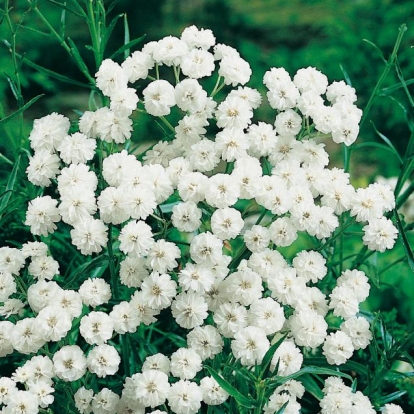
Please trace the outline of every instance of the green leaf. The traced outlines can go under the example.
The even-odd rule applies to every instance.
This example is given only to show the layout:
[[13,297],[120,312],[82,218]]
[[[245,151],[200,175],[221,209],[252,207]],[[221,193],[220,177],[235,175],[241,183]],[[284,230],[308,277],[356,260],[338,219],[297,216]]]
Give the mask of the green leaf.
[[378,53],[382,61],[383,61],[386,65],[387,61],[384,56],[381,50],[372,42],[366,39],[363,39],[363,41],[372,46]]
[[225,391],[229,394],[241,405],[248,408],[252,408],[256,407],[261,403],[248,398],[242,394],[227,381],[222,377],[212,368],[208,366],[204,366],[209,372],[210,374]]
[[145,37],[145,35],[144,35],[129,42],[120,47],[120,48],[109,57],[112,59],[113,59],[124,52],[124,51],[129,49],[141,42]]
[[[130,34],[128,22],[126,13],[124,16],[124,44],[128,44],[130,41]],[[126,59],[130,54],[130,48],[129,48],[124,51],[124,59]]]
[[91,77],[89,70],[80,54],[80,53],[76,45],[71,38],[68,37],[67,40],[70,46],[72,55],[78,66],[81,70],[86,76],[87,77]]
[[306,374],[301,377],[301,381],[306,390],[317,399],[320,400],[323,398],[324,394],[321,389],[320,387],[313,377],[309,374]]
[[344,76],[346,83],[350,86],[352,86],[352,83],[350,78],[347,72],[343,66],[344,65],[340,64],[340,68]]
[[306,374],[323,375],[336,376],[342,377],[352,381],[352,377],[349,375],[339,371],[333,369],[316,366],[308,366],[288,376],[279,377],[282,381],[284,383],[291,379],[295,379],[300,377]]
[[[78,9],[82,10],[83,13],[77,12],[66,5],[66,1],[65,3],[61,3],[54,0],[45,0],[48,2],[57,6],[62,9],[67,11],[77,16],[78,17],[82,18],[82,19],[86,17],[86,16],[82,9],[80,8]],[[75,3],[76,5],[76,2]]]
[[33,62],[25,57],[22,58],[23,62],[27,64],[29,66],[41,73],[45,74],[45,75],[58,80],[62,82],[67,83],[78,86],[83,87],[90,89],[92,86],[88,84],[82,83],[60,74],[49,69],[43,67]]
[[[385,88],[383,88],[379,94],[379,96],[385,96],[390,95],[399,89],[404,88],[404,85],[400,83],[399,83],[392,86]],[[414,79],[408,79],[410,80],[406,80],[405,83],[406,85],[410,85],[414,84]]]
[[283,336],[283,337],[279,339],[276,343],[271,346],[264,356],[262,362],[260,366],[261,367],[261,371],[259,375],[259,378],[264,378],[264,377],[270,366],[270,364],[274,355],[274,354],[279,347],[285,339],[286,335]]
[[[6,191],[2,198],[0,205],[0,212],[4,211],[8,203],[15,185],[16,181],[17,174],[19,169],[21,159],[21,155],[18,155],[17,159],[11,172],[6,186]],[[3,215],[3,213],[0,214]]]
[[413,273],[414,273],[414,256],[410,246],[410,244],[406,235],[397,211],[395,208],[394,211],[393,209],[395,220],[396,218],[397,227],[399,231],[399,235],[404,247],[408,263]]
[[[354,151],[362,148],[370,147],[374,147],[377,148],[391,152],[395,155],[395,149],[393,149],[388,146],[387,145],[375,142],[366,142],[358,144],[357,144],[352,147]],[[397,153],[397,157],[399,158],[400,161],[400,157]]]
[[40,94],[33,98],[19,109],[14,112],[8,116],[0,120],[0,127],[4,122],[4,124],[11,120],[14,117],[19,114],[23,112],[36,102],[39,99],[43,96],[44,96],[44,94]]
[[122,13],[117,15],[112,19],[112,20],[108,27],[106,28],[105,33],[102,40],[102,48],[105,49],[108,41],[119,19],[120,18],[124,15]]
[[284,413],[286,408],[289,403],[289,399],[288,401],[286,401],[283,405],[275,414],[282,414]]
[[388,146],[397,157],[401,165],[403,162],[403,161],[398,152],[390,140],[383,134],[378,131],[374,123],[371,120],[371,123],[376,133]]
[[17,86],[15,82],[10,76],[5,73],[4,72],[5,77],[6,77],[13,95],[18,102],[20,101],[22,97]]
[[65,287],[70,285],[74,281],[83,276],[84,274],[93,272],[97,269],[106,269],[109,264],[109,258],[106,254],[102,254],[87,262],[78,267],[76,271],[71,274],[70,280],[67,281]]
[[397,391],[380,398],[376,399],[375,402],[376,405],[382,406],[386,404],[396,400],[407,393],[408,392],[404,390],[402,391]]

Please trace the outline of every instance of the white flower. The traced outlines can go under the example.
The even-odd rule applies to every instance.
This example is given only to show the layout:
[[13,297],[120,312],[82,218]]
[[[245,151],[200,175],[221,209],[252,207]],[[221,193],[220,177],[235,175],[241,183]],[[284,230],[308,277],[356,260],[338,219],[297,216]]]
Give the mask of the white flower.
[[347,270],[343,271],[337,281],[337,286],[344,286],[352,289],[356,297],[359,302],[363,302],[369,296],[370,286],[368,277],[366,276],[364,272],[356,269],[351,270]]
[[172,300],[176,294],[176,289],[177,285],[175,281],[171,279],[170,275],[166,274],[160,274],[154,271],[151,275],[145,278],[141,286],[141,291],[143,296],[146,300],[148,306],[155,310],[159,310],[164,309],[170,306]]
[[36,318],[26,318],[16,322],[11,332],[11,342],[15,350],[23,354],[29,354],[37,352],[46,342],[43,338],[40,331],[37,326],[38,322],[37,322]]
[[170,388],[170,384],[168,382],[168,375],[158,370],[150,369],[152,370],[147,370],[142,373],[135,374],[133,377],[133,381],[135,385],[135,396],[138,400],[140,404],[146,407],[151,407],[153,408],[164,404],[168,396]]
[[[233,54],[222,57],[220,62],[219,69],[219,75],[223,77],[225,84],[235,86],[238,84],[244,85],[248,82],[252,73],[249,63],[240,57]],[[216,47],[216,54],[218,49]]]
[[57,227],[55,223],[59,222],[61,219],[57,205],[58,201],[48,196],[39,197],[39,196],[29,202],[25,223],[26,225],[30,226],[31,234],[47,236],[49,233],[53,233]]
[[96,140],[88,137],[84,134],[78,132],[71,135],[68,135],[63,139],[58,148],[58,150],[60,153],[60,158],[67,164],[75,163],[73,164],[85,163],[90,160],[92,160],[95,154],[96,144]]
[[210,47],[214,46],[216,40],[213,33],[210,29],[197,28],[194,24],[193,26],[186,27],[183,31],[181,35],[181,40],[185,41],[190,48],[199,48],[205,50],[209,49]]
[[205,77],[211,75],[215,68],[214,60],[214,56],[209,52],[205,50],[199,49],[193,49],[182,59],[181,66],[182,73],[187,76],[191,78],[197,79]]
[[187,44],[183,41],[173,36],[167,36],[156,42],[156,46],[153,50],[153,57],[155,62],[169,66],[177,66],[181,64],[182,58],[188,54],[188,48]]
[[355,350],[364,349],[368,346],[371,341],[373,337],[368,320],[363,317],[356,317],[356,316],[348,319],[340,325],[340,329],[350,337],[353,346]]
[[297,272],[298,276],[304,278],[306,282],[311,281],[315,283],[319,280],[323,279],[327,273],[327,269],[325,265],[326,259],[319,253],[315,251],[308,251],[304,250],[299,252],[293,260],[292,263]]
[[38,256],[32,258],[31,262],[28,268],[29,273],[38,280],[42,280],[46,279],[51,280],[54,276],[59,274],[59,263],[50,256]]
[[89,353],[87,357],[87,366],[90,372],[96,374],[99,378],[104,378],[108,375],[114,375],[118,371],[119,365],[121,361],[120,357],[116,349],[111,345],[106,344],[102,344],[94,347]]
[[191,329],[202,324],[208,315],[208,306],[204,299],[200,294],[193,292],[181,292],[174,300],[171,306],[172,314],[179,326],[187,329]]
[[247,326],[247,311],[245,307],[237,303],[226,302],[218,307],[218,308],[213,315],[213,319],[217,326],[219,331],[224,337],[229,338],[233,338],[236,333],[242,329]]
[[[10,333],[14,327],[14,326],[11,322],[7,321],[0,321],[0,357],[3,357],[13,352],[13,347]],[[0,403],[1,401],[1,387],[0,385]],[[0,380],[1,382],[1,377]]]
[[56,178],[59,172],[59,164],[60,160],[58,156],[49,152],[48,150],[42,150],[35,151],[34,157],[29,157],[29,165],[26,170],[27,175],[29,181],[35,185],[43,187],[47,187],[51,184],[51,180]]
[[25,258],[32,257],[42,256],[46,256],[48,251],[48,246],[43,242],[39,242],[36,241],[32,242],[23,243],[21,251],[23,255]]
[[0,302],[3,302],[7,300],[12,294],[16,293],[17,289],[16,283],[12,274],[8,272],[6,272],[0,271]]
[[247,151],[249,144],[247,137],[241,128],[228,127],[217,133],[215,141],[215,148],[217,152],[221,154],[221,158],[226,161],[230,162],[247,156]]
[[180,250],[174,243],[161,239],[152,244],[147,254],[147,267],[151,268],[153,271],[162,273],[173,270],[178,264],[175,259],[180,258],[181,254]]
[[109,314],[114,324],[114,331],[120,334],[124,334],[127,332],[134,333],[136,330],[141,321],[140,320],[137,309],[135,309],[129,302],[123,301],[118,304],[114,306],[112,310]]
[[170,372],[170,361],[168,357],[163,354],[159,353],[147,357],[144,362],[142,368],[142,372],[144,372],[150,370],[157,370],[166,374],[167,376]]
[[36,394],[30,391],[18,390],[10,396],[9,402],[6,408],[5,412],[13,414],[37,414],[39,411],[39,407],[40,402]]
[[96,111],[96,133],[98,137],[104,141],[111,143],[114,142],[118,144],[121,144],[131,137],[132,127],[132,121],[129,117],[129,113],[121,112],[116,112],[106,107],[102,107]]
[[181,380],[171,385],[171,386],[168,398],[168,403],[173,413],[180,414],[196,414],[201,406],[202,397],[202,393],[199,387],[196,383],[185,380]]
[[50,394],[52,394],[55,390],[49,383],[43,380],[33,382],[28,383],[28,390],[34,395],[38,398],[38,403],[41,408],[45,408],[52,404],[54,400],[54,396]]
[[302,126],[302,119],[300,115],[296,113],[293,109],[287,109],[277,115],[274,123],[277,133],[284,136],[294,135],[298,134]]
[[178,190],[179,194],[183,201],[192,201],[196,203],[204,199],[206,189],[208,185],[208,178],[203,174],[199,172],[191,172],[182,178],[178,185]]
[[53,300],[61,309],[67,311],[71,319],[79,317],[82,311],[82,300],[78,292],[71,290],[63,289],[58,291],[55,296]]
[[245,231],[243,237],[246,247],[252,252],[259,252],[263,250],[268,247],[270,240],[270,236],[269,229],[260,225],[253,225],[250,229]]
[[391,403],[387,404],[385,404],[383,408],[381,410],[381,414],[404,414],[403,410],[402,409],[399,405]]
[[[205,172],[213,170],[219,163],[220,159],[217,148],[215,142],[205,138],[196,143],[191,146],[191,150],[188,155],[192,167],[196,170],[201,172]],[[205,181],[208,179],[205,177]]]
[[265,354],[270,347],[270,343],[266,336],[265,332],[260,328],[253,326],[248,326],[235,333],[234,338],[231,342],[231,349],[236,359],[240,359],[241,364],[245,366],[251,366],[261,364],[262,361]]
[[111,290],[110,286],[104,279],[96,278],[87,278],[81,285],[78,291],[81,297],[82,301],[85,305],[90,306],[94,308],[99,305],[106,303],[108,303],[111,298]]
[[293,341],[289,340],[284,340],[279,346],[276,350],[271,361],[270,368],[273,371],[278,367],[276,375],[281,376],[287,376],[292,374],[300,370],[302,366],[303,360],[303,356],[300,350]]
[[196,230],[200,227],[201,223],[201,219],[202,213],[195,203],[191,201],[186,202],[175,204],[172,210],[172,214],[171,218],[173,226],[177,228],[179,231],[186,232],[192,232]]
[[138,312],[138,316],[141,322],[145,324],[145,325],[149,325],[157,321],[155,317],[160,312],[151,308],[147,303],[147,299],[146,295],[142,292],[136,291],[132,297],[130,303],[133,308]]
[[328,85],[328,81],[326,76],[322,73],[316,69],[312,67],[305,68],[299,69],[295,75],[293,80],[295,84],[301,92],[312,90],[316,92],[321,95],[325,93]]
[[178,282],[183,289],[187,291],[187,290],[202,294],[211,289],[215,279],[212,270],[207,266],[200,264],[187,263],[183,269],[179,273],[178,278]]
[[70,314],[68,312],[53,304],[40,310],[36,318],[37,329],[40,334],[45,341],[59,341],[66,336],[69,331],[72,327],[72,322]]
[[355,216],[357,221],[361,222],[365,221],[369,221],[380,218],[382,215],[382,200],[380,194],[372,187],[368,187],[366,188],[361,188],[357,189],[352,201],[351,216]]
[[131,221],[123,227],[119,236],[120,246],[121,251],[134,257],[140,257],[146,255],[150,249],[154,242],[151,227],[143,221],[139,220],[140,221]]
[[253,114],[251,106],[243,99],[238,97],[227,97],[217,108],[215,113],[217,120],[217,126],[220,128],[228,128],[243,129],[247,128],[251,121]]
[[326,357],[329,364],[334,365],[339,365],[343,364],[352,356],[354,349],[351,339],[344,331],[338,331],[333,333],[326,337],[323,347],[323,353]]
[[203,361],[206,359],[211,358],[223,351],[224,342],[219,333],[217,329],[213,326],[209,325],[204,326],[198,326],[188,333],[187,337],[187,341],[188,347],[195,350],[200,356]]
[[89,190],[93,193],[96,189],[98,184],[98,180],[96,174],[90,170],[88,166],[84,164],[71,164],[71,165],[62,169],[61,173],[57,179],[58,183],[58,189],[60,194],[64,194],[66,190],[70,188],[78,190],[82,187],[82,191]]
[[140,171],[141,165],[134,155],[128,154],[126,150],[122,150],[121,152],[112,154],[107,157],[103,160],[102,174],[106,182],[111,186],[118,187],[125,179],[127,174],[133,172]]
[[168,82],[164,80],[157,80],[152,82],[145,88],[143,92],[145,108],[149,115],[158,116],[162,116],[170,114],[171,107],[175,105],[174,91],[174,87]]
[[194,349],[190,348],[180,348],[171,355],[171,374],[176,377],[185,380],[193,379],[196,375],[202,368],[202,361],[200,356]]
[[273,82],[270,86],[267,95],[268,100],[271,107],[280,111],[283,111],[295,107],[300,96],[299,91],[295,85],[292,81],[286,81],[284,82]]
[[222,255],[223,242],[218,238],[214,235],[209,232],[205,232],[197,235],[192,239],[190,247],[190,255],[192,260],[197,263],[202,263],[207,265],[211,265],[218,262]]
[[27,297],[29,305],[33,311],[38,312],[42,309],[50,304],[55,300],[56,296],[60,293],[62,289],[58,286],[56,282],[43,280],[41,280],[31,285],[30,285],[27,291]]
[[353,288],[346,286],[336,286],[330,295],[330,302],[329,306],[333,311],[334,315],[347,319],[356,315],[359,309],[359,301],[355,294]]
[[297,345],[310,347],[311,348],[315,348],[323,343],[327,334],[327,330],[328,326],[323,317],[314,311],[307,310],[305,311],[300,310],[295,312],[289,319],[289,325]]
[[70,127],[70,120],[66,117],[60,114],[53,112],[53,113],[45,116],[39,119],[34,119],[33,128],[30,133],[29,138],[31,147],[34,151],[43,150],[43,149],[52,152],[57,148],[62,140],[67,134]]
[[101,220],[90,218],[89,219],[85,219],[75,224],[74,228],[70,231],[72,242],[84,255],[89,255],[93,253],[99,253],[108,242],[107,227]]
[[25,367],[30,371],[28,382],[31,383],[39,381],[47,383],[52,383],[52,379],[54,376],[54,366],[52,360],[46,356],[42,356],[38,355],[33,357],[25,363]]
[[92,410],[91,404],[94,393],[93,390],[89,390],[82,386],[75,392],[74,397],[75,406],[81,414],[89,414]]
[[210,377],[203,377],[200,382],[200,387],[202,394],[204,402],[208,405],[219,405],[223,403],[228,399],[229,395],[217,382],[214,378]]
[[136,90],[133,88],[129,88],[125,87],[117,90],[111,95],[110,108],[113,112],[117,114],[121,114],[126,116],[130,116],[137,106],[139,99]]
[[80,347],[76,345],[66,345],[61,348],[54,354],[53,359],[54,367],[56,376],[64,381],[75,381],[79,379],[86,373],[87,361]]
[[95,214],[97,207],[94,192],[90,189],[86,188],[79,192],[79,188],[65,188],[65,190],[61,192],[61,202],[59,206],[59,212],[61,215],[64,222],[73,226],[79,222],[86,219],[87,220],[91,218],[91,216]]
[[19,313],[21,309],[23,309],[25,305],[21,300],[17,299],[8,299],[2,303],[4,304],[0,306],[0,315],[6,318],[8,318],[12,315],[17,314]]
[[223,208],[228,207],[234,205],[237,201],[240,194],[240,190],[235,177],[223,173],[219,173],[209,178],[207,185],[205,189],[205,198],[208,204],[209,204],[213,207],[219,208]]
[[264,298],[259,298],[251,303],[248,313],[248,319],[249,325],[255,326],[262,329],[266,335],[271,335],[281,330],[285,321],[283,308],[273,299],[269,297]]
[[100,194],[97,200],[100,216],[101,220],[105,222],[105,223],[120,224],[126,221],[130,217],[129,213],[126,209],[125,202],[125,198],[126,192],[123,188],[107,187]]
[[391,220],[384,217],[379,218],[374,218],[369,220],[368,225],[363,227],[364,235],[362,240],[364,244],[371,250],[383,252],[387,249],[391,249],[394,245],[398,235],[398,230],[393,224]]
[[119,89],[123,89],[126,87],[128,80],[126,75],[119,64],[110,59],[103,60],[99,69],[95,76],[96,78],[96,86],[101,90],[103,94],[110,97]]
[[129,82],[133,83],[140,79],[146,79],[148,75],[149,70],[154,67],[154,62],[151,56],[147,53],[140,51],[136,51],[129,55],[121,65],[127,77]]
[[277,271],[273,276],[267,279],[268,287],[270,289],[272,297],[276,298],[280,302],[285,305],[285,304],[296,306],[300,301],[302,295],[306,288],[306,280],[298,276],[295,268],[286,267]]
[[116,408],[120,398],[117,394],[107,388],[103,388],[101,391],[94,395],[92,402],[92,408],[94,414],[111,414],[116,412]]
[[247,133],[247,138],[249,142],[248,153],[256,157],[262,157],[269,156],[272,152],[275,147],[277,139],[276,132],[273,127],[273,126],[264,122],[258,122],[258,125],[254,124],[249,126]]
[[120,262],[120,271],[119,271],[121,283],[129,287],[133,287],[137,288],[141,286],[142,282],[149,274],[149,272],[145,265],[145,259],[143,258],[134,257],[127,256],[124,260]]
[[[264,407],[263,414],[272,414],[276,413],[280,410],[285,406],[283,411],[286,414],[299,414],[301,410],[301,406],[296,400],[296,398],[291,397],[289,393],[279,393],[276,391],[270,396],[269,400]],[[287,404],[285,407],[286,402]]]
[[97,344],[99,345],[107,342],[111,338],[113,334],[114,324],[112,320],[109,315],[103,312],[99,311],[93,311],[88,314],[82,317],[79,329],[81,334],[87,343],[92,344],[90,345]]
[[247,267],[246,269],[242,269],[231,274],[225,279],[224,283],[225,289],[231,302],[238,302],[246,307],[262,296],[263,287],[261,277],[257,273]]
[[269,230],[270,238],[275,245],[280,247],[289,246],[296,240],[297,236],[297,230],[291,219],[288,217],[279,217],[269,226]]
[[211,226],[213,234],[217,236],[218,238],[223,240],[232,239],[236,237],[241,231],[244,225],[244,221],[243,220],[240,212],[233,208],[228,207],[224,208],[218,209],[211,215]]

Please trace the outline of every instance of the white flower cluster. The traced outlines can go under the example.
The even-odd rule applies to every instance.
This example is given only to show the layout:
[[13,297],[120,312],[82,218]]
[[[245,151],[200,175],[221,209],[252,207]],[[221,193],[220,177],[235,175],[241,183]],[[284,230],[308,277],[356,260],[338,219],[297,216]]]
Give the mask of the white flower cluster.
[[[221,405],[229,396],[211,376],[202,375],[204,365],[226,350],[248,368],[261,363],[272,342],[287,334],[271,361],[271,372],[284,377],[301,369],[304,352],[318,352],[334,365],[344,364],[356,350],[366,348],[372,338],[368,320],[357,314],[370,289],[367,276],[355,268],[333,276],[325,257],[315,249],[300,251],[288,262],[277,249],[292,245],[300,234],[309,234],[317,246],[326,242],[338,229],[341,215],[365,224],[363,242],[369,249],[383,251],[393,246],[397,232],[391,221],[383,215],[395,207],[391,188],[377,183],[356,191],[350,183],[349,174],[338,168],[328,169],[329,157],[322,144],[312,138],[330,136],[335,142],[350,145],[357,137],[361,112],[355,105],[355,90],[342,82],[328,83],[326,76],[313,68],[300,69],[293,78],[282,68],[273,68],[264,75],[268,101],[276,113],[274,124],[253,121],[254,111],[262,102],[259,91],[244,86],[252,76],[250,66],[232,47],[216,43],[211,31],[191,27],[185,29],[180,38],[169,36],[157,42],[151,42],[119,64],[105,59],[96,75],[96,85],[109,100],[110,106],[84,113],[72,134],[68,118],[54,113],[37,120],[29,137],[34,154],[27,169],[28,180],[37,186],[57,189],[30,201],[25,221],[34,236],[48,236],[65,223],[69,227],[71,240],[82,255],[93,255],[116,245],[119,262],[119,282],[131,291],[128,297],[116,298],[114,282],[90,275],[77,290],[68,290],[52,279],[59,275],[59,265],[43,242],[29,242],[21,248],[0,247],[0,315],[17,317],[17,322],[0,321],[0,357],[15,352],[34,356],[7,378],[0,378],[0,403],[5,413],[35,413],[53,403],[53,381],[71,382],[84,379],[87,372],[101,379],[118,373],[121,361],[115,335],[133,334],[140,325],[154,324],[162,311],[169,308],[176,324],[187,331],[187,345],[169,355],[157,354],[146,358],[141,371],[125,378],[121,395],[105,387],[96,393],[86,385],[79,388],[73,398],[80,413],[143,413],[167,403],[173,413],[197,414],[202,404]],[[166,117],[172,110],[181,115],[172,140],[156,143],[141,161],[121,146],[133,133],[132,117],[139,104],[152,116]],[[340,404],[354,406],[357,412],[374,412],[369,400],[332,380],[321,403],[322,413],[329,413]],[[276,412],[288,401],[286,412],[299,414],[303,385],[293,380],[276,389],[264,409],[265,414]],[[166,222],[189,245],[187,249],[154,226],[154,220]],[[157,73],[161,66],[172,67],[177,78],[176,86],[166,80],[149,77],[150,70]],[[218,85],[210,95],[203,87],[202,80],[218,69]],[[26,260],[30,283],[26,293],[15,282],[25,270]],[[50,357],[41,355],[45,343],[65,343]],[[239,200],[243,200],[251,211],[268,212],[263,220],[245,214]],[[334,314],[342,323],[338,330],[330,330],[326,316]],[[150,79],[139,100],[133,82]],[[218,103],[212,99],[229,86],[234,87]],[[79,340],[67,339],[72,329],[78,329]],[[225,173],[222,167],[226,161],[231,168]]]

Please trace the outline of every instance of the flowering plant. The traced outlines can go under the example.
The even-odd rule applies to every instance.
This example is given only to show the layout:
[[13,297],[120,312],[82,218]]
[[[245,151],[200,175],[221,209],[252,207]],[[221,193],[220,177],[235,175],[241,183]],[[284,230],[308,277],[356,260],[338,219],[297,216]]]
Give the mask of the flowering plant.
[[[403,411],[393,402],[401,393],[385,396],[377,389],[388,370],[373,376],[361,361],[362,351],[375,342],[375,317],[360,312],[360,304],[370,295],[369,279],[360,266],[372,252],[393,248],[398,232],[390,217],[396,203],[391,187],[378,183],[355,189],[346,170],[329,166],[326,140],[349,147],[358,136],[362,112],[356,105],[356,91],[343,81],[329,83],[327,77],[313,67],[301,69],[292,77],[282,68],[272,68],[263,75],[267,101],[274,112],[274,123],[255,121],[253,112],[266,102],[258,90],[246,86],[252,73],[249,65],[234,48],[217,42],[212,32],[192,26],[183,31],[180,38],[170,36],[147,44],[118,63],[111,59],[103,60],[95,76],[103,104],[82,114],[75,124],[57,112],[36,120],[29,137],[32,150],[26,176],[38,190],[28,204],[24,223],[35,238],[19,247],[0,247],[0,315],[0,356],[13,361],[11,375],[0,377],[0,401],[3,413],[71,412],[103,414],[108,413],[297,413],[301,412],[342,413],[399,413]],[[134,129],[143,113],[154,118],[165,134],[164,139],[146,148],[135,146]],[[347,236],[353,231],[362,234],[360,246],[347,245]],[[402,358],[407,341],[392,358]]]

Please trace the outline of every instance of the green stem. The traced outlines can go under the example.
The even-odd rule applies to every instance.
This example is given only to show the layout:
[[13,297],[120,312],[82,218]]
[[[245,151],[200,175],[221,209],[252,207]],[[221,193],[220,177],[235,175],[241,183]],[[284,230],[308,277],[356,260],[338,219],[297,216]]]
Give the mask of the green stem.
[[397,53],[399,49],[403,36],[407,28],[406,23],[400,26],[398,35],[392,52],[385,66],[384,70],[379,79],[373,91],[365,108],[360,124],[360,128],[361,128],[367,117],[369,113],[374,101],[379,94],[379,90],[381,89],[383,83],[389,72],[391,68],[395,63],[397,57]]
[[103,54],[101,50],[101,39],[99,27],[99,22],[97,28],[95,17],[95,11],[93,5],[94,0],[89,0],[87,3],[88,18],[87,21],[89,29],[91,36],[92,46],[93,46],[96,68],[99,68],[102,62],[103,58]]
[[108,248],[109,264],[111,280],[111,284],[114,292],[114,299],[117,300],[119,299],[118,278],[115,265],[115,257],[113,251],[113,233],[112,235],[113,225],[109,223],[108,228]]

